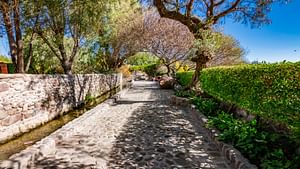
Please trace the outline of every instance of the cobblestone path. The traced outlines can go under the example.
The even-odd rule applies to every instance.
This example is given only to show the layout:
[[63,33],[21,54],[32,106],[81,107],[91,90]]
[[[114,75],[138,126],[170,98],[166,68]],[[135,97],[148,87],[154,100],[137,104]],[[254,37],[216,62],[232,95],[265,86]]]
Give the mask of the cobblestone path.
[[87,169],[91,168],[104,169],[108,168],[115,169],[123,169],[146,168],[144,169],[177,168],[195,169],[202,168],[211,168],[222,169],[229,168],[229,166],[206,134],[205,131],[191,115],[186,111],[170,105],[168,99],[172,91],[156,89],[154,82],[135,82],[132,88],[119,99],[116,104],[103,106],[103,103],[74,121],[68,124],[48,137],[53,142],[43,140],[31,148],[27,149],[22,152],[11,157],[13,161],[21,161],[36,149],[44,149],[29,162],[25,165],[18,166],[23,169],[26,165],[30,168],[40,169],[48,168],[54,169],[58,168]]

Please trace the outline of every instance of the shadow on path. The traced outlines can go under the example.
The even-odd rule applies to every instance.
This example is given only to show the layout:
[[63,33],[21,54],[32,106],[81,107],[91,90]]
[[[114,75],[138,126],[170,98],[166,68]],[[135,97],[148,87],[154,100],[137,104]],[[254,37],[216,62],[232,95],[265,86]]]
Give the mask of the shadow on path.
[[[170,96],[170,91],[164,90],[152,90],[150,100],[155,100],[150,103],[145,102],[145,104],[136,110],[128,120],[121,133],[116,139],[116,141],[110,154],[109,168],[145,168],[149,169],[170,168],[185,168],[189,169],[196,168],[229,168],[225,161],[221,156],[216,147],[205,134],[205,130],[198,125],[196,120],[187,112],[174,107],[169,104],[168,96]],[[120,103],[132,103],[135,101],[122,101]]]

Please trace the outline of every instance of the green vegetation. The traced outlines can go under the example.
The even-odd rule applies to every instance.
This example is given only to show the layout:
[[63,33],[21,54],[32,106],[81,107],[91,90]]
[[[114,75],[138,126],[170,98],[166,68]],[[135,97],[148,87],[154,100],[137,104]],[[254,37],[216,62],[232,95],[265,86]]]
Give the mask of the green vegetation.
[[11,59],[7,58],[8,57],[2,56],[0,54],[0,62],[7,63],[12,63]]
[[137,66],[147,65],[151,65],[157,63],[159,59],[155,56],[145,52],[140,52],[132,56],[127,59],[127,64]]
[[189,71],[185,72],[178,72],[176,73],[176,77],[180,85],[185,86],[189,85],[192,79],[193,73],[193,71]]
[[[295,134],[293,135],[299,134],[300,122],[300,83],[299,79],[300,75],[300,62],[295,63],[286,63],[266,64],[246,65],[222,67],[217,67],[204,69],[201,73],[200,79],[201,87],[206,93],[223,101],[234,104],[259,116],[290,128]],[[176,76],[180,84],[184,86],[188,84],[192,77],[192,72],[179,72]]]
[[220,111],[216,116],[210,117],[209,121],[209,125],[214,126],[221,132],[219,139],[232,145],[248,158],[254,163],[262,168],[267,169],[273,169],[278,168],[285,169],[298,168],[300,167],[298,162],[299,158],[293,151],[290,146],[295,148],[292,140],[287,140],[283,146],[279,142],[280,139],[284,138],[284,136],[264,130],[258,124],[256,120],[248,121],[248,122],[236,119],[230,114]]
[[300,62],[296,63],[268,64],[250,65],[246,65],[230,67],[220,67],[205,69],[201,74],[201,88],[210,95],[211,95],[219,99],[236,105],[255,114],[267,119],[273,120],[276,122],[284,124],[294,130],[299,130],[300,124],[300,83],[299,79],[300,75]]
[[266,169],[273,169],[277,168],[286,169],[295,169],[300,167],[299,160],[299,156],[296,155],[295,150],[297,146],[293,140],[288,138],[284,135],[268,131],[255,120],[247,121],[242,120],[234,118],[232,114],[224,110],[220,109],[220,102],[213,98],[196,97],[192,95],[193,91],[179,91],[175,93],[178,96],[185,96],[191,99],[193,103],[199,111],[208,117],[208,127],[215,127],[221,132],[218,139],[232,145],[236,148],[246,157],[253,163],[261,168]]
[[[209,126],[214,126],[221,132],[219,139],[227,143],[231,144],[244,154],[251,162],[264,169],[282,168],[287,169],[300,168],[299,162],[300,158],[295,151],[299,146],[300,126],[300,83],[299,79],[300,75],[300,62],[295,63],[258,64],[222,67],[207,68],[202,71],[200,77],[201,89],[214,98],[193,97],[194,92],[186,91],[175,92],[177,96],[187,97],[191,98],[194,105],[204,114],[209,117]],[[246,121],[234,118],[232,114],[224,110],[220,109],[219,101],[224,101],[231,104],[234,104],[256,115],[258,120]],[[192,72],[180,72],[175,75],[182,86],[188,85],[192,78]],[[262,119],[271,121],[272,123],[277,124],[288,130],[288,133],[277,133],[261,122]]]
[[144,72],[149,76],[153,77],[158,75],[161,74],[157,71],[159,64],[157,63],[155,64],[146,65],[136,66],[132,66],[130,67],[130,71],[140,71]]
[[187,91],[182,90],[184,91],[176,91],[175,94],[176,96],[181,97],[191,97],[195,96],[195,92],[191,90],[185,90]]

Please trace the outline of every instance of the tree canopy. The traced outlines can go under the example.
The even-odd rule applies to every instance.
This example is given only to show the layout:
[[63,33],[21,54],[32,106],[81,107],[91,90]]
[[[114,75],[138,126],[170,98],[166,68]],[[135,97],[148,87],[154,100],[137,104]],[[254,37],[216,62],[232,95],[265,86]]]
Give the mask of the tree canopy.
[[[270,23],[270,19],[266,16],[271,9],[271,5],[276,2],[280,2],[284,0],[255,0],[251,1],[247,0],[141,0],[142,2],[150,4],[155,6],[161,16],[167,18],[175,20],[180,22],[188,27],[193,34],[196,39],[200,40],[205,41],[207,32],[212,31],[215,25],[219,24],[223,20],[226,18],[230,18],[237,22],[241,22],[246,24],[250,23],[249,24],[254,27]],[[196,85],[199,79],[199,74],[202,69],[206,67],[208,62],[211,60],[212,52],[208,50],[207,45],[201,45],[196,52],[192,60],[192,61],[196,63],[196,69],[193,78],[189,87],[192,87]],[[202,44],[206,44],[205,42]]]

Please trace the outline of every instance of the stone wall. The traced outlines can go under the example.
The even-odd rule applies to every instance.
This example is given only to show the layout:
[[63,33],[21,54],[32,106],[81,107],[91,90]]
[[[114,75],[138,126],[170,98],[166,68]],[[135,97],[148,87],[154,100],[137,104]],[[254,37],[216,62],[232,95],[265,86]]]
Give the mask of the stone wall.
[[76,75],[40,75],[18,74],[0,74],[0,143],[12,138],[15,136],[28,131],[42,124],[51,120],[61,114],[83,103],[86,97],[96,97],[115,88],[116,87],[121,86],[122,76],[121,74],[104,75],[100,74]]

